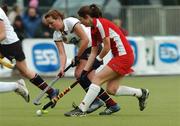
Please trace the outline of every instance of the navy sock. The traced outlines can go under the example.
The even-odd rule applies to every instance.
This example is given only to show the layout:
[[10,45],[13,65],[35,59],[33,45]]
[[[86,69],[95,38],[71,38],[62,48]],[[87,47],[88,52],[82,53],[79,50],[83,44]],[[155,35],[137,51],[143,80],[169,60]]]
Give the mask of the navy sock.
[[82,80],[81,79],[79,83],[81,86],[85,91],[86,92],[87,92],[91,83],[91,82],[88,78],[86,75]]
[[[37,73],[33,79],[30,79],[30,82],[34,84],[36,86],[42,90],[44,90],[48,85]],[[50,94],[52,93],[54,89],[53,88],[49,88],[49,90],[45,93]]]

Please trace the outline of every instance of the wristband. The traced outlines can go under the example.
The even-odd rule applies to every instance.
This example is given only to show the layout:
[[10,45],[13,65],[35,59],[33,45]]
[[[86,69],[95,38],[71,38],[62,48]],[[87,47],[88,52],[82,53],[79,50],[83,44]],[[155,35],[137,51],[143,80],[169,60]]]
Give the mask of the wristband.
[[100,61],[104,60],[100,58],[99,55],[95,58],[99,61]]

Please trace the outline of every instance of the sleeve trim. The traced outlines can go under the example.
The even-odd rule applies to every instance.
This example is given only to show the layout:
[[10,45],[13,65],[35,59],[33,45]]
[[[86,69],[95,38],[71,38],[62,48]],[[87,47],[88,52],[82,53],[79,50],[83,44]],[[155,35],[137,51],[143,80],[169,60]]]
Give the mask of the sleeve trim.
[[78,21],[73,27],[71,31],[71,34],[74,30],[74,27],[79,23],[81,22]]
[[54,40],[54,42],[64,42],[61,40]]

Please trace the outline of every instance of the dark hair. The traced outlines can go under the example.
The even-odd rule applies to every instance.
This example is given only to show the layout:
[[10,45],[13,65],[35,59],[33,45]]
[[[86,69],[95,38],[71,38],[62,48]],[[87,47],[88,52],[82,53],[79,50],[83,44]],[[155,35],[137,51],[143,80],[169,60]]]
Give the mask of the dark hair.
[[94,4],[93,4],[89,6],[84,6],[79,9],[78,14],[79,16],[85,18],[86,15],[89,15],[93,18],[97,18],[102,17],[102,13],[100,9]]
[[2,4],[1,8],[2,8],[6,15],[7,15],[8,9],[8,8],[7,4],[3,3],[5,4]]
[[15,21],[21,21],[22,23],[22,19],[20,15],[17,15],[14,20]]
[[51,10],[47,12],[44,17],[45,19],[49,17],[52,17],[54,19],[58,19],[59,17],[63,20],[64,19],[64,15],[60,12],[57,10]]

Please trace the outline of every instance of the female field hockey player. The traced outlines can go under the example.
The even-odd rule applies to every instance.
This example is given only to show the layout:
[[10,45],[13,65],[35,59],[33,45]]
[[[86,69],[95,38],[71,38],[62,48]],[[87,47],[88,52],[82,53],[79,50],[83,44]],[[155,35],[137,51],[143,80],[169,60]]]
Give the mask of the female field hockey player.
[[[90,44],[91,42],[90,27],[85,27],[84,25],[80,24],[80,22],[77,18],[71,17],[65,18],[64,20],[64,17],[62,13],[56,10],[51,10],[43,17],[46,19],[46,23],[50,26],[49,27],[55,30],[53,36],[53,38],[58,48],[61,61],[61,67],[59,76],[60,75],[64,75],[64,70],[66,63],[66,54],[63,43],[73,43],[78,47],[79,44],[79,49],[77,55],[73,60],[73,63],[75,67],[76,65],[75,72],[75,77],[78,78],[80,77],[82,71],[86,64],[91,50],[91,46]],[[113,111],[106,113],[102,113],[105,114],[110,114],[116,112],[120,110],[120,108],[115,101],[113,101],[105,91],[101,88],[100,90],[101,90],[98,96],[91,105],[87,112],[87,113],[91,113],[99,108],[103,105],[103,100],[105,102],[107,107],[112,109],[111,110]],[[96,66],[94,66],[94,69],[88,74],[88,78],[86,75],[80,82],[81,87],[86,91],[87,91],[91,83],[91,81],[90,81],[95,74]],[[64,114],[68,117],[71,113],[71,112],[71,111]],[[98,100],[99,97],[102,101]]]
[[[19,42],[19,38],[18,38],[16,33],[15,33],[13,28],[10,24],[10,22],[8,19],[8,18],[2,8],[4,8],[4,10],[7,10],[7,6],[5,5],[1,8],[0,9],[0,52],[2,55],[10,60],[15,59],[16,61],[16,66],[17,68],[23,76],[27,78],[36,86],[42,90],[43,90],[48,86],[46,82],[36,73],[30,70],[27,66],[24,53],[22,49],[21,43]],[[48,89],[47,93],[50,99],[54,97],[59,93],[57,89],[49,88],[49,91]],[[55,105],[51,106],[54,107],[54,106]]]
[[24,98],[26,102],[29,102],[29,93],[27,88],[26,87],[25,83],[23,79],[21,79],[15,82],[0,82],[0,93],[10,92],[13,91],[20,95]]
[[[146,99],[148,98],[149,92],[147,89],[139,89],[126,86],[119,86],[119,81],[123,79],[125,75],[133,71],[131,68],[133,64],[134,60],[133,50],[132,50],[130,45],[123,34],[122,33],[117,26],[110,21],[104,18],[101,18],[101,12],[98,7],[94,4],[93,5],[81,7],[79,11],[78,10],[78,14],[80,17],[80,21],[86,26],[92,27],[91,28],[92,44],[92,48],[91,53],[88,59],[88,61],[81,75],[83,79],[84,73],[85,73],[90,70],[92,66],[94,61],[96,60],[101,63],[103,59],[110,50],[111,50],[113,56],[108,63],[102,70],[95,74],[95,75],[92,80],[92,84],[91,84],[87,93],[77,109],[71,112],[71,116],[82,116],[86,114],[87,110],[92,102],[97,96],[100,91],[101,85],[105,82],[107,82],[107,92],[112,95],[121,96],[134,96],[138,98],[139,102],[139,106],[141,111],[144,110],[145,106]],[[98,45],[102,42],[103,42],[103,48],[99,54],[98,55],[97,50]],[[111,111],[108,107],[105,111]]]

